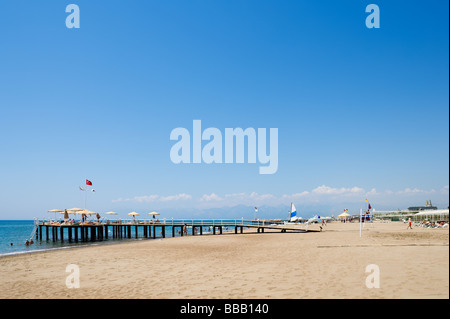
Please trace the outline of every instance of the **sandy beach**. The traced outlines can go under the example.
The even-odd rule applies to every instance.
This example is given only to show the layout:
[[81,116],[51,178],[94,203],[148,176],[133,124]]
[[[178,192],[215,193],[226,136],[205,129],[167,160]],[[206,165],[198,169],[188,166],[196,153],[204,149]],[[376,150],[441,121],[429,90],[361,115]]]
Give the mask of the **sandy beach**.
[[[449,298],[449,229],[429,229],[417,227],[407,231],[407,225],[400,222],[367,224],[364,228],[360,239],[358,223],[331,222],[321,232],[301,233],[268,231],[259,234],[251,230],[243,234],[206,235],[137,241],[117,244],[93,246],[0,257],[0,298],[100,298],[164,298],[173,299],[220,298],[257,299],[347,298]],[[66,278],[71,274],[65,271],[68,264],[76,264],[80,270],[80,288],[66,288]],[[366,279],[371,273],[365,270],[371,263],[379,267],[379,288],[367,288]]]

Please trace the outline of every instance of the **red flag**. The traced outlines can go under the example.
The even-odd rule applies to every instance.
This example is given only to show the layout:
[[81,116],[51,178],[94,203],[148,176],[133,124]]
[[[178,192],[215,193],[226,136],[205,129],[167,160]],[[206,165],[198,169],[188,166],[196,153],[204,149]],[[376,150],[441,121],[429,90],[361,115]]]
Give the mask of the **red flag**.
[[92,182],[86,179],[86,185],[88,185],[92,186]]
[[366,198],[366,202],[368,203],[368,208],[370,211],[371,207],[371,206],[368,200]]

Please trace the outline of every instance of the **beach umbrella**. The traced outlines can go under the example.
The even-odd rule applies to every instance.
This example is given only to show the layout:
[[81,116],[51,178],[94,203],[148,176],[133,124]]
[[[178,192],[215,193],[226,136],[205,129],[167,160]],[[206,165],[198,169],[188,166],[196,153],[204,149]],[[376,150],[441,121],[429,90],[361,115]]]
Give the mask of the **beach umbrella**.
[[133,220],[135,220],[135,216],[140,215],[140,214],[135,212],[131,212],[127,215],[129,215],[133,216]]
[[55,213],[55,221],[56,219],[56,213],[59,212],[65,212],[63,210],[53,209],[52,210],[48,210],[48,212]]
[[73,214],[82,215],[96,215],[96,213],[88,210],[83,209],[83,210],[78,211]]
[[69,209],[66,210],[76,212],[78,211],[82,211],[84,209],[78,208],[73,208]]
[[97,213],[87,210],[79,210],[81,211],[78,211],[74,214],[82,215],[80,214],[91,215],[96,215]]
[[118,213],[110,211],[105,213],[107,215],[118,215]]
[[154,212],[148,213],[148,215],[153,215],[153,218],[155,218],[155,215],[160,215],[160,213],[156,212],[152,211]]
[[137,216],[135,215],[140,215],[140,214],[135,212],[131,212],[127,215]]
[[75,215],[79,213],[77,212],[84,210],[80,208],[70,208],[72,209],[67,209],[67,211],[70,211],[69,214],[75,214]]

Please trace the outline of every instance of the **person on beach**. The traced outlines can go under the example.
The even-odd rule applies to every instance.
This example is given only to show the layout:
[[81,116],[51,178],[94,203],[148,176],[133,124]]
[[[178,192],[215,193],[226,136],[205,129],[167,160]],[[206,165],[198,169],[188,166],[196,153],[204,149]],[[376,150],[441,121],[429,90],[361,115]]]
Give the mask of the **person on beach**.
[[185,223],[184,226],[183,231],[184,235],[187,235],[187,226]]
[[409,218],[408,221],[408,225],[407,229],[412,229],[412,225],[411,218]]

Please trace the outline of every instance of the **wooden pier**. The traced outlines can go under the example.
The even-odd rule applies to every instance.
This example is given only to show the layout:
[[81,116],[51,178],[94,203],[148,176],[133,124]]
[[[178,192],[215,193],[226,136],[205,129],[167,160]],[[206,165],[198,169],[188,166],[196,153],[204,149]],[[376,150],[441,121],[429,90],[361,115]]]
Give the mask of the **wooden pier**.
[[77,223],[70,225],[54,223],[36,222],[36,240],[57,241],[79,242],[100,241],[108,239],[154,238],[166,238],[167,229],[171,230],[172,237],[189,235],[188,228],[191,230],[190,235],[194,236],[203,234],[205,228],[212,230],[211,235],[222,234],[224,229],[234,229],[234,234],[243,233],[243,228],[256,228],[258,233],[263,233],[267,229],[280,231],[284,233],[288,231],[305,233],[308,232],[316,232],[320,230],[310,230],[281,224],[277,225],[271,224],[268,225],[264,222],[240,220],[208,220],[204,222],[201,220],[167,220],[157,223],[149,222],[131,222],[127,223],[117,222],[105,222],[86,224]]

